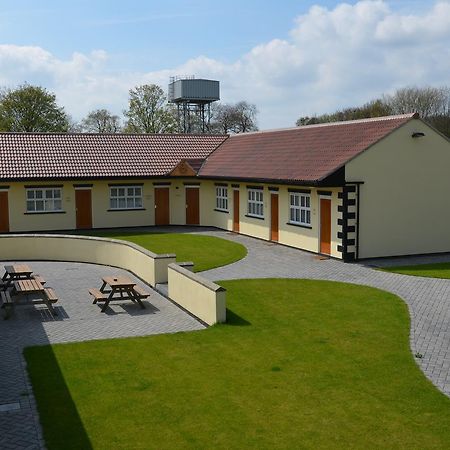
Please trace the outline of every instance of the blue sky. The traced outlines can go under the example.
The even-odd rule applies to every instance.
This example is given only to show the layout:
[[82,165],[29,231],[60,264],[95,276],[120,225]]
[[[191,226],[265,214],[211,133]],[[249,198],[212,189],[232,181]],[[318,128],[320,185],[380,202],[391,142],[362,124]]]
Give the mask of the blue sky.
[[450,1],[381,0],[341,1],[299,1],[285,0],[277,2],[245,1],[210,2],[204,1],[80,1],[0,1],[0,85],[14,86],[25,81],[42,85],[55,92],[61,103],[77,120],[95,107],[107,107],[118,114],[126,106],[127,90],[138,83],[155,82],[165,87],[170,75],[192,74],[221,80],[222,101],[229,102],[245,99],[258,104],[261,128],[292,126],[299,115],[327,113],[338,107],[356,104],[403,85],[418,84],[450,84],[446,76],[450,68],[441,62],[433,74],[428,65],[437,63],[430,55],[421,62],[411,55],[427,55],[430,51],[443,52],[442,57],[447,57],[450,39],[448,17],[440,17],[450,11]]

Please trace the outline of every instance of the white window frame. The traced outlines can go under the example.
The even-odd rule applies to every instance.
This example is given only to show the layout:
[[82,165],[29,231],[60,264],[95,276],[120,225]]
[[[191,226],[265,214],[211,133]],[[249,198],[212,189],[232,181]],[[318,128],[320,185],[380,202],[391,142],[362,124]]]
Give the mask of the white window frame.
[[[143,210],[143,186],[130,184],[130,185],[110,185],[109,206],[110,210]],[[130,192],[131,189],[134,192]]]
[[59,212],[63,212],[62,205],[62,187],[43,187],[26,188],[26,212],[30,214],[48,213]]
[[307,193],[290,192],[289,199],[289,222],[290,224],[306,226],[311,228],[311,195]]
[[225,212],[229,212],[228,207],[228,187],[226,186],[216,186],[216,210]]
[[262,189],[254,189],[248,188],[247,201],[247,215],[251,217],[260,218],[264,218],[264,193]]

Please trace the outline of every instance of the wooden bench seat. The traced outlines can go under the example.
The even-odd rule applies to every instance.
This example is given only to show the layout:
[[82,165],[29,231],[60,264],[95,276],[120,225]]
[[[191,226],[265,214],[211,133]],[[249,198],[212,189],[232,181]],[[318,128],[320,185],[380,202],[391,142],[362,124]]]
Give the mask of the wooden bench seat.
[[[12,309],[13,303],[9,292],[7,291],[0,291],[0,302],[1,306],[0,307],[1,309],[5,309],[4,319],[8,319],[10,314],[10,310]],[[7,306],[8,308],[7,312],[6,310]]]
[[0,291],[1,308],[3,308],[9,304],[13,303],[9,292],[7,291]]
[[58,297],[56,295],[55,291],[51,288],[45,288],[44,291],[45,295],[50,303],[55,303],[58,301]]
[[104,295],[99,289],[95,288],[90,288],[89,290],[90,296],[91,294],[94,298],[93,304],[95,304],[99,301],[105,301],[107,300],[107,296]]
[[137,293],[137,294],[140,299],[144,299],[150,297],[148,296],[152,295],[143,288],[137,285],[134,288],[135,293]]
[[46,284],[46,280],[40,275],[38,274],[36,274],[32,276],[33,279],[39,282],[43,285],[45,285]]

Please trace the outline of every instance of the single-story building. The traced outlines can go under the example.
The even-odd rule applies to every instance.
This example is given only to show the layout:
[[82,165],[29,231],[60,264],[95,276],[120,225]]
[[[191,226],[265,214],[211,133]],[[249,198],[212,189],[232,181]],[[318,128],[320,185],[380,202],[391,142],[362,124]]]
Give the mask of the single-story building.
[[402,115],[226,136],[222,135],[163,135],[16,133],[0,133],[0,233],[162,225],[171,224],[212,226],[347,260],[386,256],[450,252],[450,141],[420,119],[417,114]]

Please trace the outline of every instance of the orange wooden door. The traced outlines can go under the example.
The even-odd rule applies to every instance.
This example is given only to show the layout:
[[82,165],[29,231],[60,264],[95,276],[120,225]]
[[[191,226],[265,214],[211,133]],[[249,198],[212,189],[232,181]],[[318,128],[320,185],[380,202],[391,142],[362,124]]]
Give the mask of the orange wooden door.
[[155,225],[170,225],[170,213],[169,194],[169,190],[168,186],[163,188],[155,188]]
[[331,200],[321,198],[320,201],[320,253],[327,254],[331,254]]
[[239,208],[240,210],[239,201],[239,191],[234,189],[233,194],[233,231],[235,232],[239,232],[239,227],[240,223],[239,216]]
[[276,194],[271,194],[271,240],[274,241],[278,241],[279,237],[279,210],[278,195]]
[[200,221],[199,218],[199,188],[186,187],[186,225],[199,225]]
[[92,206],[91,189],[79,189],[75,190],[76,212],[76,229],[88,229],[92,228]]
[[8,196],[8,192],[0,192],[0,233],[4,233],[9,232],[9,209]]

